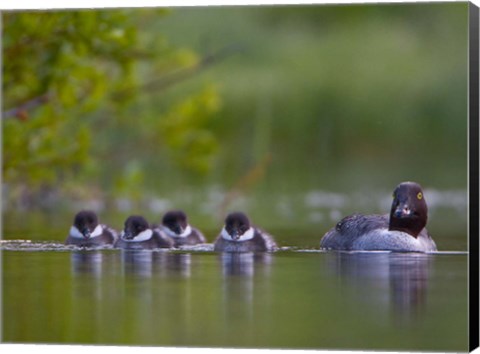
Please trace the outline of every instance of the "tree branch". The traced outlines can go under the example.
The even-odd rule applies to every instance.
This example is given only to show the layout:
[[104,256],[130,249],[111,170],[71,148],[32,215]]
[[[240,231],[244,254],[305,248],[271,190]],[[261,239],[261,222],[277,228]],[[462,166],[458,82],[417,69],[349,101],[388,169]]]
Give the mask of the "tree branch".
[[3,112],[2,115],[2,119],[6,119],[10,118],[15,117],[21,120],[25,120],[28,119],[28,111],[36,108],[40,106],[49,102],[51,98],[51,93],[45,93],[26,102],[17,107]]
[[[237,44],[232,44],[214,53],[205,56],[193,66],[188,68],[180,69],[171,73],[136,87],[128,88],[122,91],[114,93],[112,96],[114,100],[120,100],[131,95],[134,91],[141,90],[147,90],[148,92],[165,90],[169,87],[190,77],[206,69],[229,56],[240,51],[244,48]],[[15,117],[21,120],[25,120],[28,119],[28,112],[38,107],[51,101],[52,97],[51,93],[45,93],[26,102],[19,106],[3,112],[2,119],[6,119]]]
[[220,205],[218,211],[220,216],[225,215],[226,210],[231,203],[237,196],[243,192],[245,192],[254,185],[263,179],[271,162],[272,157],[271,153],[267,153],[254,165],[243,175],[239,177],[234,185],[231,189],[227,191]]
[[192,67],[180,69],[136,87],[128,88],[114,94],[112,99],[120,100],[131,95],[135,91],[139,90],[156,91],[161,91],[198,73],[199,72],[204,70],[231,55],[244,49],[240,44],[231,44],[214,53],[205,56],[194,65]]

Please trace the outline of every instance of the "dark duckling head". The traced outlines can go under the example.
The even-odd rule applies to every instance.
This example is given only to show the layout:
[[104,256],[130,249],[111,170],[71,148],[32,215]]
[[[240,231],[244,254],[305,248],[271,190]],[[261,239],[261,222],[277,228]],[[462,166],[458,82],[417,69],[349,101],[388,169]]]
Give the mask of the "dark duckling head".
[[412,182],[403,182],[397,186],[393,193],[393,201],[390,214],[389,230],[395,230],[405,232],[416,238],[423,228],[426,226],[428,209],[421,186],[419,184]]
[[230,235],[233,240],[238,240],[245,232],[249,230],[251,226],[249,218],[245,214],[241,212],[232,212],[226,217],[225,222],[225,228],[226,232]]
[[187,217],[185,213],[181,210],[173,210],[167,212],[163,217],[162,222],[163,226],[168,227],[170,230],[178,235],[182,234],[184,232],[188,225]]
[[149,225],[145,218],[141,216],[134,215],[127,218],[124,225],[124,233],[123,237],[128,240],[130,240],[134,238],[141,233],[146,230],[149,229]]
[[75,215],[73,224],[84,237],[85,239],[89,239],[92,233],[98,225],[98,218],[95,212],[88,210],[82,210]]

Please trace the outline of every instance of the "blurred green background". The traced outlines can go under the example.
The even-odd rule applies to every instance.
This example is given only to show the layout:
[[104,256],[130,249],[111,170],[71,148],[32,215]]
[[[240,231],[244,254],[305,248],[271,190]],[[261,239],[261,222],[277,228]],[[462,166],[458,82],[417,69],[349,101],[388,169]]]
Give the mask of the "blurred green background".
[[228,210],[239,209],[249,212],[254,222],[276,235],[280,244],[316,247],[322,234],[344,215],[354,212],[387,213],[393,188],[402,181],[413,180],[422,184],[430,208],[429,228],[440,249],[467,249],[467,67],[468,3],[431,3],[385,5],[212,7],[3,13],[3,185],[2,189],[4,238],[63,239],[76,210],[89,207],[98,211],[102,220],[120,229],[126,215],[139,212],[156,223],[168,208],[182,208],[189,214],[192,223],[207,230],[207,237],[212,240]]

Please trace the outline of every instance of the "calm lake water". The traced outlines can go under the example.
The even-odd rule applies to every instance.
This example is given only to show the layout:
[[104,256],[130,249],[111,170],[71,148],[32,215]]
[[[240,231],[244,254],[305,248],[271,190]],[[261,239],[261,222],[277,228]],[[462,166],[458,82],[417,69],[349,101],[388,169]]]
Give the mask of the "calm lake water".
[[3,342],[177,346],[201,347],[379,349],[438,351],[467,351],[467,269],[468,257],[465,252],[440,252],[436,254],[353,253],[323,252],[316,250],[283,250],[270,254],[219,254],[208,251],[164,251],[78,250],[65,249],[59,244],[39,243],[34,247],[29,243],[3,241],[2,252],[3,282]]

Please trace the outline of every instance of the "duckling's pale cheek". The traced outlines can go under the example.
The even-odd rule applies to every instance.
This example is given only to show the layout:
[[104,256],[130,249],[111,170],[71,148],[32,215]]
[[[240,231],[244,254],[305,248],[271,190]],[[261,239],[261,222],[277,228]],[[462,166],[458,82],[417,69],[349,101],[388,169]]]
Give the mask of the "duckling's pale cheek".
[[168,227],[164,227],[164,231],[171,237],[186,237],[191,234],[191,229],[190,225],[187,225],[187,226],[181,234],[177,234],[169,228]]
[[69,232],[70,236],[75,237],[73,238],[78,238],[82,239],[84,238],[83,234],[79,231],[77,227],[73,226],[72,226]]
[[172,230],[167,226],[163,226],[163,230],[168,236],[173,237],[178,237],[178,235]]
[[[129,239],[124,239],[124,241],[131,242],[140,242],[150,240],[153,234],[153,231],[150,229],[146,229],[140,233],[132,239],[128,240]],[[122,235],[122,239],[124,235],[124,233],[123,232]]]
[[137,239],[139,241],[144,241],[149,240],[152,236],[153,233],[151,229],[146,229],[137,235],[134,239]]
[[251,227],[236,240],[234,240],[226,230],[225,228],[222,229],[221,234],[222,238],[223,238],[229,241],[240,242],[249,240],[253,238],[255,233],[255,230]]
[[231,237],[225,228],[226,227],[222,228],[221,235],[223,239],[231,241],[232,239]]
[[92,232],[90,236],[91,238],[94,237],[100,236],[103,232],[103,229],[101,225],[97,225],[93,232]]

